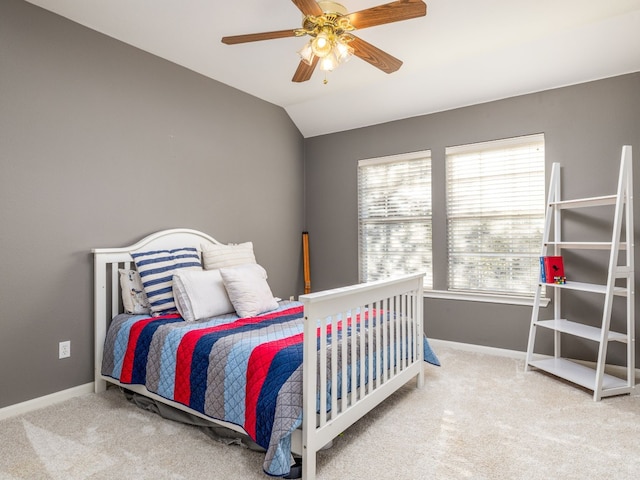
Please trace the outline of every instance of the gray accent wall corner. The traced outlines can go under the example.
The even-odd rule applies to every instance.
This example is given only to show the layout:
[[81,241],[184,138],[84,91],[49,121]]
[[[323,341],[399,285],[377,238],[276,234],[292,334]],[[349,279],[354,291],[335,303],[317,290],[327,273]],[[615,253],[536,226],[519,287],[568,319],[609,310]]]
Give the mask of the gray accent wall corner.
[[[90,248],[128,245],[148,234],[166,228],[182,227],[200,229],[222,242],[254,241],[257,260],[267,269],[274,294],[287,298],[302,289],[300,235],[303,228],[303,137],[283,109],[127,45],[20,0],[3,0],[0,7],[0,251],[0,408],[91,382],[93,377],[92,262]],[[71,358],[58,360],[58,342],[71,339]]]

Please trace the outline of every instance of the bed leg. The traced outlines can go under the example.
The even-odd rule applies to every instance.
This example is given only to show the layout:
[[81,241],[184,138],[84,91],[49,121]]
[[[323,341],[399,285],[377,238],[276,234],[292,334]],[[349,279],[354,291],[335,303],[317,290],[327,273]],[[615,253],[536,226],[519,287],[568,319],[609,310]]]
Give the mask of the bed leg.
[[422,389],[424,386],[424,366],[422,366],[418,375],[417,376],[417,381],[416,386],[418,389]]
[[309,452],[305,446],[303,447],[302,464],[302,480],[315,480],[316,476],[316,452]]
[[105,380],[96,379],[94,382],[94,393],[100,393],[106,391],[107,383]]

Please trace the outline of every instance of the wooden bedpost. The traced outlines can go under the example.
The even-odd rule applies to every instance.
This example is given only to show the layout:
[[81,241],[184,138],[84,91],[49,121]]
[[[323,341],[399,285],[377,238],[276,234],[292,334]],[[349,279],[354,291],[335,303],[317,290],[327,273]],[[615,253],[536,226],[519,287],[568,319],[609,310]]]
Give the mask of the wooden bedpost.
[[302,233],[303,249],[303,262],[304,284],[304,294],[312,293],[311,292],[310,267],[309,254],[309,235],[306,231]]

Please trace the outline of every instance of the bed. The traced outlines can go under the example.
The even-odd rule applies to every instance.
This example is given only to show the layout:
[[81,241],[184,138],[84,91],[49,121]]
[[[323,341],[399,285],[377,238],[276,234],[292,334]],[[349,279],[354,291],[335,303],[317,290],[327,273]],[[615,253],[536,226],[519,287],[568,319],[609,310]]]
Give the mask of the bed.
[[[265,449],[264,471],[271,476],[289,476],[293,456],[300,458],[302,479],[313,480],[316,473],[316,453],[404,384],[415,378],[418,389],[424,385],[424,362],[438,363],[423,333],[422,274],[418,274],[302,295],[297,301],[272,298],[264,271],[246,245],[224,245],[207,234],[191,229],[170,229],[151,234],[131,246],[93,249],[95,284],[95,392],[104,391],[108,383],[246,435]],[[144,259],[159,252],[172,260],[168,272],[173,275],[173,288],[156,297],[157,292],[150,292],[145,305],[153,310],[138,312],[126,295],[161,287],[147,287],[153,271]],[[198,279],[206,277],[208,283],[215,275],[216,289],[222,284],[225,300],[232,306],[207,308],[217,294],[198,295]],[[132,274],[146,285],[131,289]]]

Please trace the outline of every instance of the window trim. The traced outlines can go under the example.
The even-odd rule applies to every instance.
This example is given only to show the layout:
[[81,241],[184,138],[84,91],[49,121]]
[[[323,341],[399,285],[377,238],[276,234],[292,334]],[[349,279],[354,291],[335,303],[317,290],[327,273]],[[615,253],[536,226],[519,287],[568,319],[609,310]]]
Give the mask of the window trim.
[[[424,289],[423,294],[423,298],[452,300],[461,301],[471,301],[479,303],[488,303],[525,306],[532,307],[534,304],[534,297],[511,294],[500,295],[496,294],[468,292],[441,290]],[[551,298],[542,297],[539,304],[544,307],[548,306],[551,301]]]

